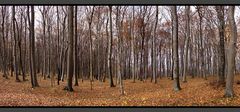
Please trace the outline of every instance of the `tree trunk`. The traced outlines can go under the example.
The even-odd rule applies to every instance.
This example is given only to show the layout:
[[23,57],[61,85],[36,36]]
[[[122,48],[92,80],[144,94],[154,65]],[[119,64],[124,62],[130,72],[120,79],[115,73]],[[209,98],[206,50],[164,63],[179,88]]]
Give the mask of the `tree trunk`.
[[177,11],[177,7],[175,6],[171,6],[171,8],[173,19],[173,62],[174,60],[173,73],[174,84],[173,86],[175,91],[177,91],[181,90],[179,80],[179,66],[178,61],[179,63],[178,52],[178,22]]
[[225,26],[224,22],[225,24],[224,19],[224,6],[216,6],[216,10],[218,18],[219,23],[218,27],[220,39],[220,43],[219,48],[220,46],[219,59],[220,57],[219,62],[219,67],[218,82],[220,84],[224,84],[225,80],[224,73],[225,75],[225,54],[224,50],[225,52],[224,43],[224,30]]
[[35,42],[34,27],[34,17],[35,19],[34,14],[35,14],[34,11],[34,6],[31,6],[31,18],[30,20],[29,9],[29,5],[28,8],[28,17],[30,30],[29,28],[30,32],[29,30],[30,35],[29,33],[30,39],[29,38],[30,42],[30,52],[29,50],[30,57],[29,55],[30,59],[30,69],[31,79],[33,89],[35,87],[39,87],[39,85],[37,81],[37,78],[35,66]]
[[89,70],[90,76],[91,90],[93,89],[92,85],[93,81],[93,52],[92,43],[93,45],[92,38],[92,29],[91,28],[92,20],[94,12],[94,6],[91,13],[91,16],[89,22],[88,20],[89,24],[89,34],[90,46],[89,51],[90,65],[89,64],[90,72]]
[[130,55],[132,58],[131,57],[132,61],[131,59],[132,63],[131,65],[132,69],[131,68],[132,72],[131,70],[132,74],[133,83],[135,83],[135,49],[134,51],[135,43],[134,31],[135,27],[134,29],[135,23],[134,25],[135,21],[134,23],[135,19],[134,15],[135,15],[134,7],[133,5],[133,10],[131,11],[133,11],[132,15],[133,21],[132,19],[131,30],[131,55]]
[[3,78],[4,76],[7,80],[8,79],[7,72],[7,64],[6,60],[7,62],[6,57],[6,53],[7,55],[6,50],[6,46],[5,37],[8,37],[6,36],[5,35],[5,20],[6,10],[6,6],[2,6],[2,22],[1,27],[2,25],[2,30],[3,44],[3,53],[2,60],[3,64],[2,62],[3,70]]
[[63,89],[71,92],[73,91],[72,85],[73,71],[74,70],[73,67],[73,38],[74,40],[73,33],[73,6],[68,6],[68,38],[69,42],[68,44],[69,48],[68,53],[67,68],[67,73],[68,75],[67,86]]
[[184,58],[183,56],[184,60],[184,65],[183,70],[184,68],[183,73],[183,82],[186,82],[186,76],[188,73],[188,68],[187,70],[188,66],[187,68],[188,62],[187,64],[188,56],[188,51],[189,45],[190,31],[190,16],[189,18],[190,10],[190,6],[186,6],[185,13],[186,17],[185,15],[186,19],[186,23],[185,21],[186,25],[185,26],[186,30],[184,49]]
[[46,49],[47,51],[46,46],[46,28],[45,30],[46,26],[46,22],[45,18],[46,14],[45,6],[43,6],[43,10],[42,14],[43,24],[42,23],[43,27],[42,25],[43,29],[43,70],[42,74],[44,79],[46,79]]
[[156,75],[156,44],[155,46],[156,37],[154,36],[157,36],[156,33],[158,21],[158,6],[156,6],[156,17],[154,29],[154,34],[152,40],[152,74],[154,82],[155,83],[157,83],[157,81],[156,78],[157,80]]
[[112,6],[109,6],[110,13],[109,11],[110,15],[110,39],[107,40],[109,40],[108,43],[108,64],[109,70],[108,74],[109,74],[110,87],[115,87],[114,83],[113,85],[112,69],[112,44],[113,36],[112,32],[113,34],[112,29]]
[[16,34],[15,21],[16,21],[15,18],[15,6],[13,6],[12,9],[12,26],[13,30],[12,28],[14,40],[14,53],[13,51],[14,57],[14,69],[16,80],[15,78],[16,82],[20,82],[18,75],[19,75],[18,65],[17,50],[17,38]]
[[225,97],[233,97],[234,95],[233,87],[234,79],[235,62],[236,50],[237,34],[237,30],[234,18],[234,8],[236,7],[232,6],[229,6],[228,12],[228,16],[230,28],[230,36],[227,38],[230,39],[226,42],[228,43],[227,48],[227,52],[228,56],[227,61],[227,78],[226,82]]
[[77,49],[77,43],[78,41],[77,36],[78,38],[77,29],[77,6],[75,6],[75,28],[74,26],[75,30],[75,34],[74,37],[75,35],[74,48],[74,68],[75,82],[74,86],[78,86],[78,57],[77,59],[78,55],[77,57],[78,52]]

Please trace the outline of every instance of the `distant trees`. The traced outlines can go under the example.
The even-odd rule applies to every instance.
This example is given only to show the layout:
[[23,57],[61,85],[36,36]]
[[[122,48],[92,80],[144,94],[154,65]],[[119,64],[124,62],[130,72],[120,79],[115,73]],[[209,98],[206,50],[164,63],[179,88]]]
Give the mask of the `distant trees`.
[[[164,6],[110,6],[72,6],[68,7],[64,6],[0,6],[0,70],[3,74],[2,76],[7,79],[12,75],[18,81],[22,78],[24,82],[30,74],[32,87],[39,87],[37,77],[47,80],[51,77],[52,83],[56,83],[53,79],[57,78],[58,85],[63,81],[67,80],[67,84],[64,90],[73,91],[72,83],[74,78],[74,85],[77,86],[80,81],[89,80],[91,89],[94,87],[92,83],[96,80],[102,83],[107,80],[110,87],[120,86],[120,92],[124,95],[124,81],[130,79],[134,82],[140,81],[144,83],[150,79],[152,83],[157,83],[163,76],[172,79],[174,83],[173,87],[177,92],[181,89],[179,80],[186,82],[188,76],[206,78],[213,75],[222,85],[226,79],[226,96],[233,96],[233,71],[239,72],[239,62],[238,57],[234,63],[237,52],[235,47],[237,34],[235,27],[234,15],[234,8],[230,7],[227,13],[225,12],[226,6],[171,6],[171,8]],[[225,23],[225,16],[228,16],[228,22]],[[38,7],[38,11],[33,9]],[[231,30],[227,31],[228,27]]]

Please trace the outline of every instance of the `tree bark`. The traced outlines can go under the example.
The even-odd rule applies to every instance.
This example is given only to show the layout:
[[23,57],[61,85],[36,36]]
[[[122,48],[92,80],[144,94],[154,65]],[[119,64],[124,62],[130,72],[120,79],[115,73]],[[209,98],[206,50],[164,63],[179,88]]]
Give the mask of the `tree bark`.
[[110,39],[108,39],[108,66],[109,70],[108,74],[109,74],[110,87],[115,87],[114,83],[113,85],[112,69],[112,42],[113,38],[112,29],[112,6],[109,6],[109,10],[110,16],[109,15],[110,19]]
[[157,83],[157,81],[156,78],[157,80],[156,75],[156,47],[155,49],[156,45],[155,44],[156,39],[155,35],[156,36],[157,27],[158,21],[158,6],[156,6],[156,17],[154,29],[154,34],[152,40],[152,74],[154,82],[155,83]]
[[89,36],[90,44],[89,51],[90,65],[89,64],[90,72],[89,70],[90,76],[91,90],[93,89],[92,85],[93,81],[93,52],[92,43],[93,45],[92,38],[92,29],[91,28],[92,20],[94,12],[94,8],[93,6],[91,14],[89,19],[91,19],[87,22],[89,22]]
[[74,41],[75,39],[74,44],[74,68],[75,82],[74,86],[78,86],[78,57],[77,59],[78,55],[78,50],[77,49],[78,37],[77,39],[78,35],[77,32],[78,34],[77,29],[77,6],[75,6],[75,19],[74,17],[75,21],[75,27],[74,25],[75,30],[75,36],[74,34],[75,38]]
[[236,24],[234,18],[234,12],[235,6],[229,6],[228,12],[228,16],[230,28],[230,30],[229,43],[227,40],[228,45],[227,46],[227,52],[228,56],[227,61],[227,78],[226,82],[225,97],[233,97],[234,95],[233,87],[234,79],[235,62],[236,50],[237,35],[237,31]]
[[15,78],[16,82],[20,82],[20,80],[18,76],[19,74],[18,62],[17,53],[17,39],[16,32],[15,21],[16,23],[15,14],[15,6],[13,6],[12,9],[12,26],[13,30],[12,28],[14,40],[14,53],[13,51],[14,57],[14,69],[16,80]]
[[179,80],[179,66],[178,61],[179,63],[178,52],[178,22],[177,11],[177,7],[175,6],[171,6],[171,8],[173,19],[173,62],[174,60],[173,73],[174,84],[173,86],[175,91],[177,91],[181,90]]
[[5,20],[6,10],[6,6],[2,6],[2,11],[1,9],[2,17],[2,24],[1,22],[2,30],[3,44],[3,53],[2,58],[3,64],[2,62],[3,70],[3,78],[4,76],[7,80],[8,79],[7,70],[7,65],[6,62],[7,64],[6,60],[7,62],[6,58],[7,60],[6,56],[7,52],[6,54],[6,44],[5,40],[6,42],[5,37],[6,37],[5,34]]
[[64,89],[65,90],[72,92],[73,90],[72,86],[73,70],[74,70],[73,67],[73,39],[74,41],[73,32],[73,6],[68,6],[68,43],[69,41],[68,45],[69,47],[68,54],[67,69],[68,76],[67,85]]
[[217,15],[219,23],[218,26],[220,41],[219,48],[220,46],[219,55],[219,68],[218,81],[220,84],[224,84],[225,80],[224,73],[225,75],[225,54],[224,50],[225,52],[224,41],[224,30],[225,26],[224,21],[224,6],[216,6]]
[[185,26],[186,30],[185,37],[184,52],[184,58],[183,56],[184,60],[184,65],[183,70],[184,68],[183,73],[183,82],[186,82],[186,75],[188,74],[188,70],[187,68],[188,62],[187,64],[188,60],[187,62],[188,58],[188,51],[189,45],[190,31],[190,15],[189,17],[190,11],[190,6],[186,6],[185,9],[185,14],[186,20],[185,24],[186,22]]
[[28,7],[28,18],[30,27],[29,31],[30,29],[29,34],[30,32],[29,36],[30,36],[29,42],[30,40],[30,50],[29,48],[30,52],[29,50],[30,57],[29,55],[30,59],[30,69],[31,79],[33,89],[35,87],[39,87],[39,85],[37,81],[37,78],[35,64],[35,42],[34,27],[34,17],[35,19],[34,14],[35,14],[34,10],[34,6],[31,6],[31,18],[29,14],[30,13],[29,10],[29,5]]

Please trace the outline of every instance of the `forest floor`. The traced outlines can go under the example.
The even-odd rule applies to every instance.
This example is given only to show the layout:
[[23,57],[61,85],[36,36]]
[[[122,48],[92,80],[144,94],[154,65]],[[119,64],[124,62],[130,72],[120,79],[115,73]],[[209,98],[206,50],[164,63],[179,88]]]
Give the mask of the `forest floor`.
[[[110,89],[108,81],[104,83],[97,81],[93,81],[93,90],[90,89],[90,84],[89,80],[79,81],[79,86],[74,86],[74,92],[68,92],[63,90],[63,89],[67,82],[61,82],[60,85],[55,84],[52,88],[51,86],[50,79],[44,80],[39,77],[38,80],[41,87],[35,88],[31,88],[30,81],[20,82],[15,82],[14,77],[10,77],[8,80],[3,78],[1,73],[0,76],[0,106],[240,106],[240,85],[237,85],[234,81],[234,91],[237,97],[231,98],[224,98],[224,87],[215,87],[211,86],[210,82],[217,79],[210,77],[206,80],[199,78],[193,78],[188,77],[188,83],[181,83],[182,91],[176,92],[172,89],[173,81],[167,78],[163,78],[158,80],[157,84],[152,83],[148,80],[144,82],[138,81],[134,83],[130,80],[124,80],[125,96],[120,95],[120,91],[118,86]],[[240,75],[235,75],[235,81],[240,80]]]

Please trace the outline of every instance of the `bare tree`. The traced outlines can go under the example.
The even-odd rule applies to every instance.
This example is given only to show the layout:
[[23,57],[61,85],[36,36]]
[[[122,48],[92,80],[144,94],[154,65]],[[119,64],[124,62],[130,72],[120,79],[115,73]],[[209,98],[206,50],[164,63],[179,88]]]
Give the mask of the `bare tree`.
[[189,41],[190,39],[189,40],[190,36],[190,6],[186,6],[185,9],[185,16],[186,20],[185,24],[186,22],[185,26],[186,30],[185,36],[184,51],[184,65],[183,70],[184,68],[183,73],[183,82],[186,82],[186,76],[188,73],[187,68],[188,68],[187,66],[188,62],[187,64],[188,56]]
[[3,46],[2,50],[3,48],[2,52],[3,50],[2,55],[2,59],[3,73],[3,78],[4,76],[7,80],[8,79],[7,72],[7,64],[6,60],[7,62],[6,53],[7,55],[6,48],[6,40],[5,29],[5,25],[6,11],[7,10],[6,7],[8,6],[2,6],[1,8],[2,22],[1,24],[2,30],[1,29],[2,34]]
[[234,77],[235,63],[236,49],[237,35],[237,31],[236,24],[234,18],[234,12],[235,6],[229,6],[228,13],[228,17],[230,33],[227,41],[227,52],[228,56],[227,61],[227,72],[226,76],[227,74],[226,82],[225,97],[233,97],[234,95],[233,87]]
[[158,20],[158,6],[156,6],[156,16],[154,29],[154,33],[152,37],[152,74],[154,82],[155,83],[157,83],[156,72],[156,48],[154,47],[156,47],[155,43],[156,39],[156,35]]
[[91,7],[93,8],[89,8],[90,12],[90,17],[88,17],[88,23],[89,37],[89,45],[90,43],[89,50],[89,62],[90,60],[89,66],[90,70],[89,73],[90,77],[91,89],[92,91],[93,86],[92,88],[93,78],[93,46],[92,48],[93,44],[92,33],[92,28],[91,30],[92,26],[93,14],[94,14],[95,6]]
[[179,77],[179,66],[178,62],[179,64],[178,51],[178,23],[177,10],[177,6],[171,6],[171,11],[173,18],[172,16],[173,20],[173,62],[174,60],[173,72],[174,86],[173,86],[175,91],[177,91],[181,90],[180,86]]
[[219,53],[219,68],[218,81],[220,84],[224,84],[225,80],[224,73],[225,75],[225,54],[224,50],[225,52],[224,43],[224,30],[225,26],[224,19],[224,6],[215,6],[215,8],[217,13],[218,21],[219,21],[218,28],[220,41],[219,48],[220,46]]
[[30,61],[30,69],[31,79],[32,87],[35,88],[33,87],[38,87],[39,85],[37,81],[37,78],[35,64],[35,41],[34,26],[34,6],[31,6],[31,16],[30,18],[29,5],[27,9],[28,11],[28,15],[29,29],[30,43],[29,41],[30,45],[29,53]]
[[73,68],[73,43],[74,43],[73,40],[74,40],[73,33],[74,33],[73,30],[73,6],[68,6],[68,43],[69,41],[68,45],[69,47],[68,54],[67,69],[68,76],[67,85],[64,89],[65,90],[72,92],[73,90],[72,86],[73,72],[74,69]]
[[77,59],[78,55],[78,51],[77,47],[78,39],[77,24],[77,17],[78,19],[77,14],[78,7],[76,5],[75,7],[75,11],[74,16],[75,14],[74,21],[75,19],[74,23],[75,21],[74,26],[75,29],[74,34],[75,34],[74,37],[75,37],[74,40],[74,69],[75,83],[75,84],[73,85],[78,86],[78,57]]
[[135,44],[135,39],[134,35],[135,37],[134,33],[136,33],[134,31],[135,27],[134,29],[135,24],[134,20],[135,22],[135,13],[134,9],[135,9],[133,5],[132,13],[132,17],[133,21],[132,19],[131,30],[131,53],[132,61],[131,59],[132,63],[132,74],[133,82],[135,83],[136,72],[135,63],[135,48],[134,50]]
[[13,54],[14,58],[14,69],[16,78],[16,82],[20,82],[20,80],[18,76],[19,75],[19,71],[18,68],[19,70],[18,65],[18,60],[17,56],[18,58],[17,53],[17,42],[16,29],[15,24],[16,26],[15,22],[16,24],[15,13],[15,6],[13,6],[12,9],[12,29],[13,27],[12,31],[14,39],[14,50]]
[[108,37],[108,64],[109,72],[108,70],[109,79],[110,87],[115,87],[114,83],[113,85],[112,69],[112,42],[113,38],[112,25],[112,6],[109,6],[109,11],[110,25],[110,40]]

